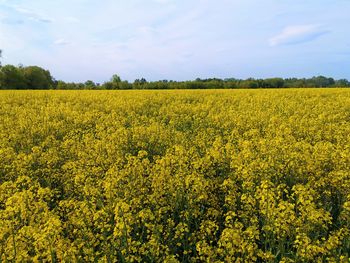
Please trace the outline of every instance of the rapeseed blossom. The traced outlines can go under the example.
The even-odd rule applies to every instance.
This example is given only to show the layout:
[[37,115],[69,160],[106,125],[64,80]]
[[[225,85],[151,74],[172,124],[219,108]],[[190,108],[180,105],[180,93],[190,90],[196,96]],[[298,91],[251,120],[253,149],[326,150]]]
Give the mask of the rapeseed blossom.
[[291,89],[285,90],[124,91],[2,91],[0,99],[0,262],[283,262],[350,262],[350,91],[346,89]]

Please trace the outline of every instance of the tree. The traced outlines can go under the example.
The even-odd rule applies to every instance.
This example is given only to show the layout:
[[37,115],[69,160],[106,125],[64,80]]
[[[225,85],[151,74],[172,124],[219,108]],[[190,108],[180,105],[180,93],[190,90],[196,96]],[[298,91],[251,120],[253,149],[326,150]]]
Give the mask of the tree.
[[22,73],[20,69],[12,65],[6,65],[0,68],[0,89],[27,89],[28,87],[25,78]]
[[22,71],[24,77],[27,84],[27,88],[30,89],[48,89],[53,87],[53,79],[49,71],[41,68],[37,66],[28,66],[30,67],[25,67],[20,70]]
[[126,81],[122,81],[118,74],[114,74],[111,79],[110,81],[104,83],[99,89],[114,90],[120,90],[131,89],[132,87],[132,85]]
[[336,81],[334,85],[334,86],[341,87],[346,87],[350,86],[350,82],[346,79],[340,79]]
[[133,84],[133,88],[136,89],[142,89],[144,85],[148,83],[146,79],[144,78],[140,78],[142,79],[135,79],[134,83]]
[[269,78],[264,80],[263,79],[263,83],[264,83],[266,88],[282,88],[284,85],[284,80],[281,78]]
[[[2,50],[0,48],[0,58],[2,57]],[[1,61],[0,59],[0,66],[1,67],[2,66]]]
[[96,84],[91,80],[87,80],[84,84],[86,89],[96,89]]
[[259,84],[258,81],[252,78],[247,78],[249,79],[244,80],[239,83],[239,87],[242,88],[250,88],[252,89],[259,88]]
[[121,79],[119,75],[115,74],[114,74],[111,79],[111,82],[116,83],[120,83],[121,81]]

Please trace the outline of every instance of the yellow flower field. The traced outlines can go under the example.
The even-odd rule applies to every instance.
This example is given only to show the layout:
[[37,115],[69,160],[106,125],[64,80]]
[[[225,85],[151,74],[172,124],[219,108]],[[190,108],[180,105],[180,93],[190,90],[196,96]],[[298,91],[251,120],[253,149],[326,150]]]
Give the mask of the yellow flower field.
[[75,91],[0,91],[0,262],[349,262],[350,252],[350,89],[286,89],[276,90]]

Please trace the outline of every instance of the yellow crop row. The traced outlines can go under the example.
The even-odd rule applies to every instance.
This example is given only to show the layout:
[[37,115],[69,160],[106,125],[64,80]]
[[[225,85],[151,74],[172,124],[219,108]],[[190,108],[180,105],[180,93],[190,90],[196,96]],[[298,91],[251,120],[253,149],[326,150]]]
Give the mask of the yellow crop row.
[[0,91],[0,262],[349,262],[350,252],[350,89],[285,89],[281,90],[110,91]]

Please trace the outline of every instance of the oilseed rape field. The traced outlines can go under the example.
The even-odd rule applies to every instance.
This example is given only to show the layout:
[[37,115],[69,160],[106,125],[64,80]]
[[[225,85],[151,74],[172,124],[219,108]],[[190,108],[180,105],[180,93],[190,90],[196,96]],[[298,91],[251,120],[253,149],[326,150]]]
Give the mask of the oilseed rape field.
[[331,89],[235,90],[115,91],[0,91],[0,262],[349,262],[350,252],[350,89]]

